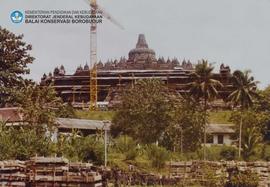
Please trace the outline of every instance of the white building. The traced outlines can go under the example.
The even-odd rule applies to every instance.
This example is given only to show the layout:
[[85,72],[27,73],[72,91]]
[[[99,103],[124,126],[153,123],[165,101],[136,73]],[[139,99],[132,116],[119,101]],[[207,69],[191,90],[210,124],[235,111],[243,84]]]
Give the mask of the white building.
[[232,124],[208,124],[206,128],[207,138],[207,146],[216,145],[232,145],[234,141],[232,137],[235,133],[235,130],[233,129],[234,125]]

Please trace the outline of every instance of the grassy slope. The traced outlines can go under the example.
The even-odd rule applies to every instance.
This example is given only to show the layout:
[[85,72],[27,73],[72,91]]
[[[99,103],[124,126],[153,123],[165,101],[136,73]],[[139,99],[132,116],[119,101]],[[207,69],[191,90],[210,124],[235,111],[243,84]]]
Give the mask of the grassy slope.
[[101,120],[112,120],[113,116],[116,113],[112,111],[94,111],[80,110],[76,110],[75,113],[76,117],[80,118],[81,119]]
[[[78,118],[84,119],[101,120],[112,120],[113,117],[115,113],[114,111],[98,111],[76,110],[76,112],[75,113]],[[231,111],[214,111],[210,112],[210,123],[225,124],[232,123],[228,120],[230,119]]]
[[228,111],[214,111],[210,112],[209,119],[210,123],[223,124],[230,124],[233,122],[230,122],[230,118],[232,111],[230,111],[226,110]]

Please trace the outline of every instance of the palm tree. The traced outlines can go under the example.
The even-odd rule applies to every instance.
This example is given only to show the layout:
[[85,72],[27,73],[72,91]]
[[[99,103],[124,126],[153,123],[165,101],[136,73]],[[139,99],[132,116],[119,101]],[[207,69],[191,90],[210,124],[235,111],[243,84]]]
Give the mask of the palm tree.
[[214,67],[210,64],[209,64],[207,60],[203,60],[197,64],[195,68],[195,72],[193,74],[194,80],[190,85],[190,94],[195,97],[198,101],[203,101],[204,119],[204,147],[203,154],[204,160],[206,157],[206,133],[207,113],[207,106],[209,101],[217,97],[218,96],[218,92],[217,88],[223,87],[222,83],[220,81],[213,79],[213,73]]
[[234,89],[232,93],[228,96],[228,100],[235,106],[240,106],[241,115],[239,127],[239,147],[238,154],[239,158],[241,157],[241,153],[242,135],[242,124],[243,122],[242,117],[244,110],[250,108],[253,104],[253,98],[257,96],[256,87],[258,81],[254,81],[254,77],[249,75],[251,71],[247,71],[241,72],[243,71],[236,70],[233,74],[233,85]]
[[244,159],[248,159],[249,157],[255,153],[255,150],[258,145],[261,141],[262,140],[261,133],[254,127],[250,127],[246,129],[246,133],[247,134],[243,135],[243,157]]

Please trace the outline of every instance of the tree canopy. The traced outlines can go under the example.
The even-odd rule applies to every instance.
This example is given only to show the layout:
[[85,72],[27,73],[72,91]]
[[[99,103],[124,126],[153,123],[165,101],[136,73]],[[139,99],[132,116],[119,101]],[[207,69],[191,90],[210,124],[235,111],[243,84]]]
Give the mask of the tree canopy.
[[237,133],[241,132],[240,131],[240,124],[242,123],[243,126],[241,135],[242,137],[241,145],[244,159],[249,159],[250,157],[255,155],[256,147],[257,149],[261,142],[262,144],[263,136],[266,134],[267,130],[266,124],[269,120],[269,116],[267,113],[253,110],[253,108],[251,108],[251,109],[243,111],[237,111],[233,113],[232,112],[231,121],[236,125],[235,128]]
[[36,127],[41,129],[42,125],[46,125],[51,128],[54,124],[56,116],[57,118],[58,111],[64,108],[64,106],[61,99],[60,98],[56,96],[56,92],[55,91],[52,87],[48,86],[49,87],[45,86],[43,87],[36,85],[29,85],[27,86],[22,88],[20,92],[19,102],[22,110],[22,112],[24,115],[24,120],[28,122],[32,127]]
[[195,97],[194,98],[198,99],[202,98],[205,101],[211,100],[217,97],[218,95],[217,87],[218,88],[223,87],[222,83],[220,81],[213,79],[213,71],[214,67],[205,60],[203,60],[197,64],[195,68],[195,71],[192,75],[194,79],[194,80],[190,85],[190,94]]
[[0,27],[0,107],[8,104],[9,103],[16,103],[16,94],[18,94],[17,90],[24,84],[28,84],[31,81],[24,78],[23,76],[29,73],[30,71],[27,65],[32,63],[34,59],[29,53],[32,48],[32,46],[23,42],[23,35],[19,35],[17,36],[9,31]]
[[129,135],[139,142],[144,143],[154,143],[157,141],[162,145],[169,149],[179,151],[181,147],[187,151],[194,150],[200,147],[203,119],[200,106],[193,100],[188,99],[189,97],[185,98],[169,90],[160,80],[154,79],[149,80],[145,79],[137,82],[133,87],[126,89],[122,97],[122,102],[117,111],[113,120],[112,133],[115,137],[120,134]]
[[158,140],[165,129],[169,125],[172,120],[172,116],[170,112],[172,107],[172,102],[170,102],[169,91],[163,84],[160,80],[154,79],[145,80],[147,79],[138,81],[134,87],[125,90],[122,97],[122,102],[114,119],[113,123],[114,125],[112,130],[115,135],[121,132],[125,134],[128,134],[145,143],[152,143]]
[[235,106],[240,106],[242,109],[251,107],[253,105],[254,99],[258,95],[256,91],[257,81],[255,81],[253,76],[250,76],[250,71],[245,71],[243,72],[238,70],[233,73],[233,87],[235,88],[233,92],[229,95],[228,100],[232,102]]

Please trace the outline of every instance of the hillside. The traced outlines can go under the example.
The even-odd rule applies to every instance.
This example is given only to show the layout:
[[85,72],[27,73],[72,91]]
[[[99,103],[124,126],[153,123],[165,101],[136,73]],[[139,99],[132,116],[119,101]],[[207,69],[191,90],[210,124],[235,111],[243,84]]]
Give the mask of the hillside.
[[[76,117],[82,119],[102,120],[112,120],[115,113],[115,111],[94,111],[80,110],[76,110],[75,113]],[[231,111],[211,111],[210,114],[209,119],[210,117],[210,123],[225,124],[226,124],[230,123],[229,118],[230,120]]]

